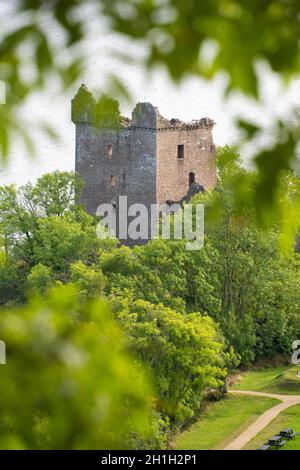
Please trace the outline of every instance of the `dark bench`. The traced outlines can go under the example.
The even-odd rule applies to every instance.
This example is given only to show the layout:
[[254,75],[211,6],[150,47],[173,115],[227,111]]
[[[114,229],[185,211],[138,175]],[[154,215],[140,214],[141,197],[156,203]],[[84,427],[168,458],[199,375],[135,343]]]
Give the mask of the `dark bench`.
[[282,436],[284,438],[289,440],[294,438],[294,437],[298,434],[294,432],[292,428],[286,428],[281,431],[280,432],[280,436]]
[[269,439],[267,445],[269,445],[278,449],[279,448],[283,446],[286,442],[287,441],[283,440],[281,435],[276,435]]

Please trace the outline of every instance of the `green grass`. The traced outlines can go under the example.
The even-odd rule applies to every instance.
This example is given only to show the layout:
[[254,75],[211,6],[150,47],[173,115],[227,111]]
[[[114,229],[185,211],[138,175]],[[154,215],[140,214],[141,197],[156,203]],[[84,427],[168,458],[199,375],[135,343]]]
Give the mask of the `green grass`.
[[276,405],[278,401],[270,398],[233,395],[230,395],[219,401],[211,404],[202,414],[198,421],[187,430],[181,433],[173,442],[173,447],[178,450],[199,450],[222,449],[230,442],[234,439],[262,414],[266,410]]
[[[279,414],[269,425],[247,444],[243,449],[246,450],[250,450],[257,449],[271,437],[279,432],[286,427],[290,427],[296,432],[300,433],[300,409],[300,405],[295,405]],[[287,442],[281,450],[300,450],[300,434],[292,440]]]
[[271,393],[296,394],[300,394],[300,378],[297,378],[297,372],[300,368],[299,365],[291,368],[282,367],[274,368],[269,368],[241,373],[241,379],[231,387],[232,389],[249,390]]
[[[212,403],[202,414],[198,421],[187,430],[178,435],[173,444],[174,449],[190,450],[222,449],[240,434],[265,411],[275,405],[278,401],[264,397],[256,397],[236,395],[230,395],[218,402]],[[300,366],[291,367],[283,367],[269,368],[241,373],[238,382],[230,388],[234,389],[260,391],[269,393],[300,394],[300,378],[296,378]],[[283,412],[264,430],[247,445],[244,449],[255,449],[259,447],[269,438],[285,427],[292,427],[299,435],[293,440],[286,444],[284,449],[289,450],[300,448],[300,405],[296,405]]]

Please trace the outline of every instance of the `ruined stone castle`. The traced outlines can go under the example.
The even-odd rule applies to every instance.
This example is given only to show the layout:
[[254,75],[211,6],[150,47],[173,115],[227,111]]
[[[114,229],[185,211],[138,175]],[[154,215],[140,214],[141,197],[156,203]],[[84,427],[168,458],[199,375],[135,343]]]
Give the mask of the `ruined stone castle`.
[[76,157],[75,169],[81,176],[85,183],[82,202],[86,210],[94,215],[99,204],[106,203],[118,204],[118,196],[127,194],[128,204],[141,203],[148,207],[152,204],[159,204],[171,201],[181,201],[192,185],[212,189],[216,184],[215,150],[212,133],[214,122],[207,117],[187,123],[174,119],[169,120],[161,116],[158,110],[150,103],[138,103],[133,110],[131,119],[122,117],[119,112],[118,102],[104,97],[97,102],[87,88],[83,84],[72,101],[72,120],[76,126]]

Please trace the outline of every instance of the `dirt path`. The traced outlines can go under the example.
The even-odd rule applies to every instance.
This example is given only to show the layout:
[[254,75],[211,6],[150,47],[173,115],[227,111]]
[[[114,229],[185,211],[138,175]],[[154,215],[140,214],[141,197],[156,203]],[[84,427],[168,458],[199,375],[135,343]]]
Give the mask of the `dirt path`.
[[239,450],[243,448],[247,442],[248,442],[254,437],[270,423],[279,413],[288,408],[294,405],[300,404],[300,395],[292,395],[272,394],[268,393],[251,391],[231,390],[230,393],[239,394],[259,396],[273,398],[281,401],[281,402],[265,412],[253,423],[243,432],[235,439],[224,448],[224,450]]

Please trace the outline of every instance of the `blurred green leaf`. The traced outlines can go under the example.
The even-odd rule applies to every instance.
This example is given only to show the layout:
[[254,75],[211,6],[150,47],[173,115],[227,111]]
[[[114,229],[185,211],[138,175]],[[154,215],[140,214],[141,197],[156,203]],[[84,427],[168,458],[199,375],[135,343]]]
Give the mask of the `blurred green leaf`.
[[153,393],[146,374],[140,364],[133,360],[124,349],[122,333],[112,321],[106,306],[100,300],[80,306],[77,301],[75,289],[70,286],[53,290],[46,299],[35,298],[27,307],[1,310],[0,321],[0,337],[6,343],[8,352],[7,363],[1,370],[2,397],[0,405],[0,449],[137,449],[140,443],[152,438],[151,433],[158,430],[151,426],[153,399]]
[[237,126],[241,129],[246,133],[247,139],[252,139],[261,129],[260,127],[254,124],[239,118],[236,121]]

